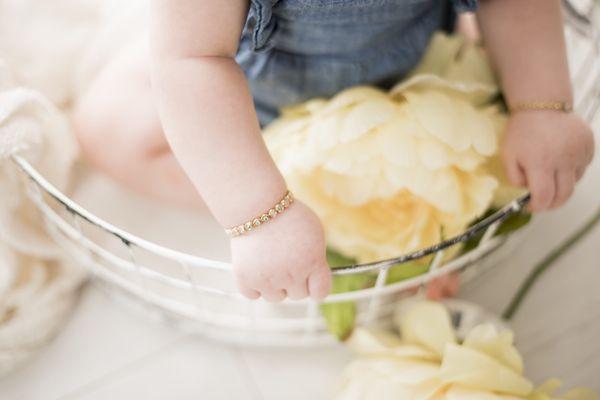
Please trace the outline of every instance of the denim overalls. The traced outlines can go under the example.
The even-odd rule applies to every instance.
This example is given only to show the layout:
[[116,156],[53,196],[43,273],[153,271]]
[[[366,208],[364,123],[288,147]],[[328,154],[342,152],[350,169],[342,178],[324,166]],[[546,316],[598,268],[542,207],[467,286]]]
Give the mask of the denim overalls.
[[373,84],[386,88],[401,79],[419,60],[425,49],[432,34],[437,30],[451,28],[456,12],[476,9],[477,0],[251,0],[250,10],[236,59],[246,73],[261,123],[266,124],[277,115],[277,110],[284,106],[321,96],[329,97],[345,88],[360,84]]

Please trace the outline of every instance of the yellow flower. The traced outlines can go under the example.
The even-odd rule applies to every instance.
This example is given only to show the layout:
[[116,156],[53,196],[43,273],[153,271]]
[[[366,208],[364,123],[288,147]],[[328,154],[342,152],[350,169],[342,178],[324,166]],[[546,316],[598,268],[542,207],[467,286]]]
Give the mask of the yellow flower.
[[394,321],[402,334],[401,338],[390,333],[359,328],[351,337],[350,343],[361,357],[350,364],[344,372],[336,400],[392,399],[447,400],[593,400],[597,398],[590,390],[578,388],[560,397],[554,397],[554,393],[560,384],[553,380],[534,390],[532,383],[523,376],[523,360],[513,344],[513,334],[509,331],[498,332],[494,326],[486,324],[475,327],[460,345],[451,326],[448,312],[441,304],[430,302],[419,302]]
[[362,262],[391,257],[431,245],[464,230],[467,225],[489,208],[499,187],[498,171],[488,167],[498,151],[498,139],[506,120],[498,102],[498,88],[486,59],[477,47],[466,47],[461,39],[437,35],[422,63],[409,78],[388,92],[368,87],[357,87],[343,91],[330,100],[316,99],[282,111],[282,116],[265,129],[265,139],[276,162],[282,171],[292,191],[314,209],[323,221],[329,245],[341,253]]

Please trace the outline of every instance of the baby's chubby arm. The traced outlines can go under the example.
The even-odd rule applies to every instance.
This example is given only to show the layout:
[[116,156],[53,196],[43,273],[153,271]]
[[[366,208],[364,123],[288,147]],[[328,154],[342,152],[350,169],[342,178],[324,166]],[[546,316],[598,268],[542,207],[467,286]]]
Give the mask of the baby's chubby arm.
[[[560,0],[482,0],[478,14],[484,41],[498,71],[505,96],[510,106],[532,101],[555,102],[564,101],[572,104],[573,98],[566,55]],[[593,157],[594,143],[591,130],[584,121],[575,114],[558,111],[527,110],[514,112],[510,117],[502,146],[503,160],[508,177],[514,184],[528,187],[532,195],[531,208],[534,212],[560,206],[571,196],[575,184],[582,176]]]
[[[237,225],[252,219],[274,205],[286,193],[286,183],[269,154],[262,138],[252,98],[243,72],[234,59],[248,10],[248,0],[207,1],[189,0],[153,0],[151,18],[152,82],[165,134],[175,155],[217,220],[225,227]],[[231,239],[232,262],[240,291],[249,298],[263,297],[271,301],[279,301],[287,297],[298,299],[308,296],[321,299],[329,292],[331,279],[325,256],[325,243],[322,227],[316,215],[299,200],[284,212],[253,231]]]

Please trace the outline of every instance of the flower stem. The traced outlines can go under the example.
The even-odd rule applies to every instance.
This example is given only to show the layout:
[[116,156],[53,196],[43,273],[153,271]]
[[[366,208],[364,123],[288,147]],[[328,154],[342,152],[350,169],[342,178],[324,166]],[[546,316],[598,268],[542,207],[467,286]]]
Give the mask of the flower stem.
[[524,299],[538,279],[552,264],[588,233],[589,233],[600,220],[600,208],[598,208],[594,215],[580,228],[575,232],[537,264],[521,285],[502,315],[504,319],[509,320],[514,316],[520,307]]

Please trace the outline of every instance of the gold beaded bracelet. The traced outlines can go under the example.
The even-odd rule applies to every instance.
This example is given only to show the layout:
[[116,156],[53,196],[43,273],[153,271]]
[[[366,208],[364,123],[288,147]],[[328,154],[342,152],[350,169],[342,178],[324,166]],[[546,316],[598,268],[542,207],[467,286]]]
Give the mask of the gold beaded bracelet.
[[549,102],[533,101],[531,102],[525,102],[519,103],[512,107],[510,107],[510,111],[514,113],[514,112],[531,110],[552,110],[566,112],[570,112],[574,110],[571,104],[567,102]]
[[252,230],[269,221],[285,211],[293,203],[294,199],[292,193],[288,190],[282,199],[266,212],[255,218],[242,224],[229,228],[225,229],[225,232],[231,237],[239,236]]

